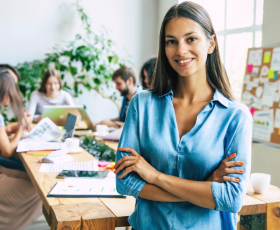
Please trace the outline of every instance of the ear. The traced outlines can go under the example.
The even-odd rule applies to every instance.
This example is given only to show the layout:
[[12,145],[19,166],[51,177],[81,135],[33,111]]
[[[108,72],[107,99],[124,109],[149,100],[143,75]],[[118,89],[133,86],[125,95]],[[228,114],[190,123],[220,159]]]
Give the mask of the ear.
[[214,51],[216,44],[216,36],[214,35],[212,35],[212,37],[209,41],[208,55],[209,54],[210,54]]
[[133,85],[133,78],[131,77],[129,77],[128,80],[127,80],[129,85]]

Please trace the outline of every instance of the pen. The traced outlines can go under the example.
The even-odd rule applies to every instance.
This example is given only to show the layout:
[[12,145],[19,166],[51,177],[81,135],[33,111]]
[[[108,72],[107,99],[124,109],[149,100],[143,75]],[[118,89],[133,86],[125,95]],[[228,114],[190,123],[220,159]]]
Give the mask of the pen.
[[120,129],[121,125],[119,125],[116,121],[112,120],[112,122],[116,124]]

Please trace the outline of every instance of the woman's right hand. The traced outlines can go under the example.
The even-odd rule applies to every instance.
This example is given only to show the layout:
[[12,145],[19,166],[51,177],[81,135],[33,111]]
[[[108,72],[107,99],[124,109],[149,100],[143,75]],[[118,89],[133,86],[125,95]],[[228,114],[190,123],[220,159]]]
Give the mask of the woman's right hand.
[[239,179],[234,177],[229,177],[226,175],[231,174],[243,174],[245,171],[243,169],[237,168],[230,168],[232,167],[239,166],[243,166],[245,162],[241,161],[229,161],[232,159],[236,157],[236,153],[233,153],[222,161],[221,162],[218,167],[207,180],[207,181],[220,182],[230,181],[233,182],[239,182]]

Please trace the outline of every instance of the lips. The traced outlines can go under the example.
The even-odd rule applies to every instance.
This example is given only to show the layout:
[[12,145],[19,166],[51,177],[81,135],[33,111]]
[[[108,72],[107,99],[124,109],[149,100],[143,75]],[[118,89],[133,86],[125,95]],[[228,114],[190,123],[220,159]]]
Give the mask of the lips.
[[184,67],[190,64],[194,59],[195,58],[189,58],[187,59],[183,59],[175,60],[175,61],[180,67]]

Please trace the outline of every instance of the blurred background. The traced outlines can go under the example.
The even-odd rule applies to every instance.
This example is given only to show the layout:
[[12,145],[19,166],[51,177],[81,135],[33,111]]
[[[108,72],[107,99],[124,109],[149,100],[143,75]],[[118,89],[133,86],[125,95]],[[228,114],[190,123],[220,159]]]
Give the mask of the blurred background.
[[[80,14],[76,6],[77,2],[86,14],[92,30],[98,37],[105,32],[107,39],[112,41],[113,45],[110,49],[114,51],[118,58],[134,68],[138,74],[141,66],[148,58],[157,55],[158,39],[161,21],[169,8],[174,4],[183,2],[180,0],[85,0],[81,1],[71,0],[53,0],[43,1],[27,0],[23,1],[13,0],[8,1],[0,0],[0,63],[8,63],[16,66],[25,62],[31,62],[45,59],[47,53],[53,53],[55,44],[61,45],[75,40],[77,33],[82,36],[86,34]],[[218,38],[222,59],[229,76],[235,96],[240,100],[247,56],[247,49],[251,47],[272,46],[279,44],[277,22],[277,10],[280,6],[280,1],[276,0],[192,0],[204,7],[210,13]],[[106,118],[118,116],[118,108],[111,100],[105,99],[94,90],[88,91],[83,85],[77,90],[82,92],[74,99],[76,104],[85,104],[92,120],[97,121]],[[103,88],[103,92],[110,97],[113,93],[118,105],[121,101],[119,93],[115,91],[114,86]],[[65,81],[70,84],[71,80],[66,77]]]

